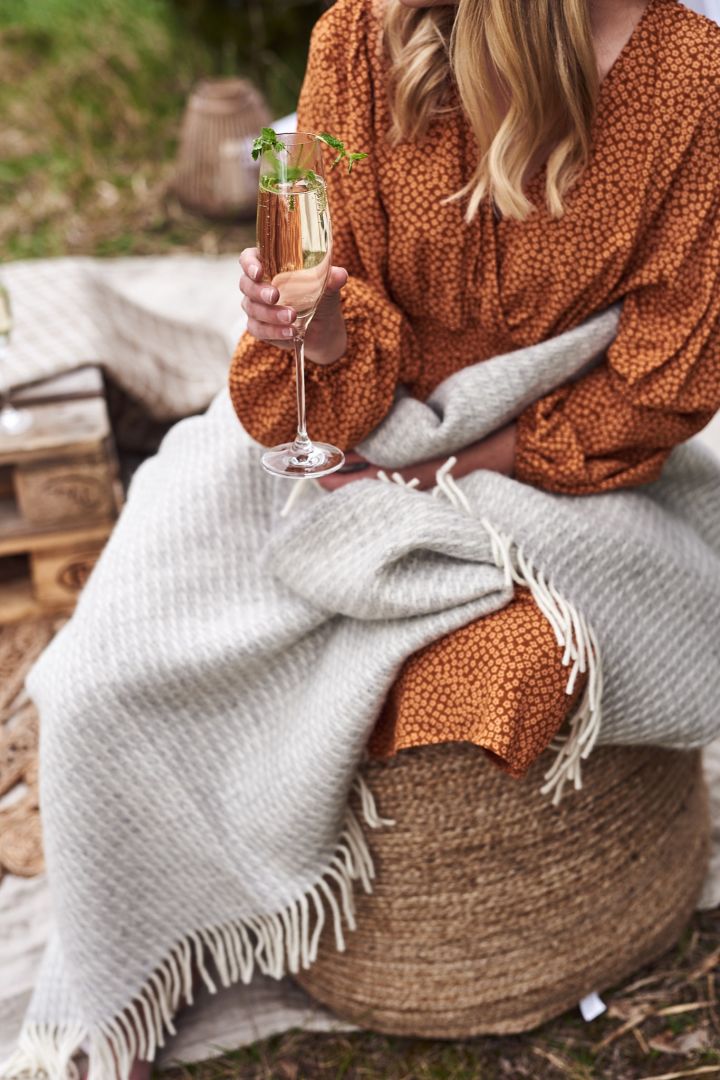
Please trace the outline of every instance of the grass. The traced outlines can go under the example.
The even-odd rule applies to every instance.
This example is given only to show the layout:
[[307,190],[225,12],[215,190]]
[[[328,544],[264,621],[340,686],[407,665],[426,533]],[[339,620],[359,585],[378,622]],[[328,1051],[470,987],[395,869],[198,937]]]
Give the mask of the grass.
[[[199,251],[210,253],[241,250],[253,235],[252,222],[217,224],[189,216],[167,192],[183,107],[192,85],[215,66],[210,51],[184,32],[167,0],[1,0],[0,15],[0,249],[5,260],[70,254],[113,255]],[[357,1080],[368,1077],[384,1080],[555,1080],[638,1080],[672,1073],[720,1077],[720,1027],[713,972],[720,962],[720,912],[697,915],[679,948],[632,983],[606,996],[610,1013],[591,1025],[584,1025],[575,1011],[529,1035],[450,1043],[388,1038],[376,1035],[326,1036],[292,1033],[207,1063],[162,1074],[170,1080]],[[687,1011],[665,1011],[702,1000],[713,1002]],[[286,110],[278,98],[277,114]]]
[[209,50],[183,32],[169,0],[7,0],[0,5],[0,195],[0,249],[4,260],[75,254],[107,256],[189,250],[210,253],[239,250],[253,233],[247,222],[218,225],[187,215],[168,193],[184,103],[195,81],[214,70]]

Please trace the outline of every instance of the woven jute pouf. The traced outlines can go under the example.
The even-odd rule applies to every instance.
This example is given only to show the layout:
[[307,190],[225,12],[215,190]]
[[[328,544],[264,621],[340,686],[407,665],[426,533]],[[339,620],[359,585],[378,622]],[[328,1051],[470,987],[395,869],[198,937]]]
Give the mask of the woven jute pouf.
[[317,963],[297,978],[310,994],[341,1016],[363,1027],[391,1034],[454,1038],[525,1031],[565,1011],[590,992],[611,987],[675,943],[697,901],[707,867],[709,818],[700,754],[643,748],[598,748],[585,766],[583,791],[569,791],[558,809],[539,793],[546,761],[538,762],[524,782],[513,781],[490,764],[477,748],[459,744],[404,751],[388,763],[368,765],[364,774],[383,816],[395,819],[395,826],[367,833],[377,873],[373,895],[357,897],[357,930],[347,935],[347,952],[338,953],[329,927],[323,933]]

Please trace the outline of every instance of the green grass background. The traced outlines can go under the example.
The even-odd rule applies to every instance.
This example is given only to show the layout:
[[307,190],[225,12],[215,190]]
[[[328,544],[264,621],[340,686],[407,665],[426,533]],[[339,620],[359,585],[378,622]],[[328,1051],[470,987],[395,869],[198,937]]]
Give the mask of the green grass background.
[[2,260],[74,253],[105,255],[186,250],[235,250],[249,231],[191,219],[167,196],[183,108],[192,87],[200,78],[221,74],[246,74],[263,89],[276,116],[293,109],[301,82],[310,29],[325,5],[319,0],[149,0],[3,0],[0,4],[0,256]]

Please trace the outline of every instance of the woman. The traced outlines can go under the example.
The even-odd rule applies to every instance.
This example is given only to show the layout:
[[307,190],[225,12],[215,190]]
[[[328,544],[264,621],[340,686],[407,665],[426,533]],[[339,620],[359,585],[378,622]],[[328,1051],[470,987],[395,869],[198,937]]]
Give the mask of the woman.
[[[340,0],[317,26],[299,112],[299,131],[329,131],[371,156],[351,177],[330,173],[335,262],[323,301],[307,334],[307,405],[313,435],[350,451],[383,419],[399,383],[423,399],[447,376],[467,365],[562,332],[616,301],[624,302],[620,332],[603,363],[594,372],[538,401],[512,425],[460,453],[456,477],[481,467],[512,475],[528,484],[567,495],[586,494],[643,484],[657,477],[672,447],[701,429],[720,405],[720,320],[718,188],[720,36],[716,27],[673,0],[464,0],[456,7],[433,0],[390,0],[384,12],[371,0]],[[546,620],[522,590],[508,607],[443,639],[410,658],[392,690],[370,746],[382,756],[410,746],[456,739],[476,742],[516,777],[522,775],[560,727],[570,707],[557,647]],[[294,313],[277,305],[278,291],[263,282],[258,252],[248,248],[241,257],[243,302],[250,330],[235,355],[230,380],[232,400],[243,426],[267,446],[293,438],[295,411],[292,364],[286,345]],[[429,485],[441,461],[403,471]],[[331,490],[369,472],[335,474],[322,483]]]
[[[316,29],[300,110],[300,129],[331,132],[372,155],[362,172],[330,174],[337,265],[308,336],[308,410],[313,433],[351,450],[386,416],[400,383],[422,398],[453,371],[562,332],[618,300],[624,301],[619,334],[600,367],[533,405],[513,425],[461,452],[456,474],[490,468],[558,493],[594,493],[645,483],[658,475],[671,448],[701,428],[720,403],[720,353],[718,89],[720,36],[716,27],[671,0],[465,0],[457,6],[388,0],[386,12],[372,0],[338,0]],[[186,479],[170,448],[171,469],[142,472],[136,481],[165,529],[157,548],[135,545],[128,514],[82,601],[78,632],[46,664],[41,678],[62,713],[53,678],[88,703],[64,725],[43,722],[44,751],[61,763],[87,755],[84,726],[114,690],[118,721],[92,745],[104,757],[101,786],[87,806],[107,806],[111,827],[100,850],[97,823],[87,826],[95,845],[82,868],[58,856],[69,812],[77,836],[84,837],[85,805],[74,801],[55,831],[55,880],[85,924],[47,959],[44,988],[20,1058],[58,1068],[90,1028],[100,1049],[93,1075],[143,1080],[151,1069],[132,1057],[148,1058],[192,981],[192,964],[213,955],[221,980],[237,981],[225,958],[271,955],[274,923],[259,910],[252,942],[231,922],[206,923],[209,891],[218,892],[219,865],[236,915],[244,879],[264,879],[266,861],[279,873],[298,837],[275,836],[275,849],[258,841],[241,864],[227,834],[263,822],[238,773],[270,711],[260,693],[253,731],[239,747],[217,734],[217,712],[187,717],[182,704],[201,680],[209,706],[218,687],[205,640],[216,618],[206,583],[214,571],[216,518],[183,513],[182,544],[175,543]],[[515,776],[523,774],[568,713],[564,672],[552,634],[528,596],[520,593],[510,605],[412,655],[394,685],[372,742],[379,755],[424,742],[474,740]],[[241,286],[251,324],[233,362],[230,393],[241,421],[260,442],[273,444],[293,434],[295,404],[291,362],[284,347],[294,313],[280,310],[253,250],[243,253]],[[154,559],[154,571],[172,560],[170,590],[181,591],[176,625],[157,625],[159,637],[188,640],[201,663],[188,672],[151,642],[130,690],[126,691],[128,629],[139,637],[160,601],[156,576],[143,575],[144,606],[94,644],[93,669],[60,666],[94,636],[88,593],[108,605],[105,582],[118,569],[113,612],[122,620],[127,589]],[[231,766],[220,778],[159,752],[181,742],[186,721],[194,748],[214,743]],[[137,947],[139,926],[164,947],[170,918],[183,928],[192,903],[191,932],[157,971]],[[237,614],[230,604],[220,643],[221,675],[227,680],[238,665]],[[135,866],[133,911],[112,907],[116,869]],[[195,454],[212,415],[180,426],[168,441]],[[185,543],[204,545],[197,575],[176,579]],[[58,768],[42,796],[64,798],[67,773]],[[236,512],[232,451],[220,484]],[[140,740],[144,755],[129,767],[117,751]],[[150,841],[177,831],[187,843],[167,851]],[[315,752],[303,727],[304,769],[317,768]],[[431,484],[436,463],[420,463],[408,472]],[[227,811],[232,800],[251,802],[240,824]],[[124,983],[145,981],[157,992],[128,995]],[[183,874],[176,852],[209,880]],[[213,830],[197,860],[198,837],[209,821]],[[270,654],[287,656],[276,626]],[[85,799],[99,769],[83,772]],[[109,908],[114,952],[103,938]],[[270,767],[260,779],[274,796]],[[352,474],[328,480],[329,488],[352,480]],[[150,810],[138,821],[137,798]]]

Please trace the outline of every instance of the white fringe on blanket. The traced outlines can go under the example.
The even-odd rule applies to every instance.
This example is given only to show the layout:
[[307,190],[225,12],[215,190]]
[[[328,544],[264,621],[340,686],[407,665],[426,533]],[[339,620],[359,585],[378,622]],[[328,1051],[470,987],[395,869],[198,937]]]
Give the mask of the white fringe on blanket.
[[[357,817],[349,805],[336,852],[321,878],[293,904],[276,913],[238,920],[192,932],[174,946],[163,964],[154,971],[143,988],[116,1019],[92,1031],[80,1024],[55,1025],[29,1022],[23,1026],[17,1050],[0,1068],[0,1076],[20,1080],[46,1077],[50,1080],[79,1080],[80,1074],[72,1059],[85,1043],[90,1063],[88,1080],[113,1080],[126,1077],[136,1059],[153,1061],[167,1034],[176,1034],[173,1017],[182,1005],[194,1003],[193,967],[211,994],[238,983],[250,984],[256,972],[278,979],[309,968],[316,959],[322,931],[330,918],[337,950],[345,952],[344,926],[352,932],[356,927],[353,885],[358,882],[369,895],[375,874],[372,857]],[[374,796],[360,774],[354,784],[365,823],[371,830],[395,825],[394,821],[379,815]]]
[[[375,873],[371,854],[355,813],[349,807],[337,851],[319,882],[289,907],[275,913],[201,929],[178,943],[123,1014],[91,1034],[78,1024],[65,1027],[29,1023],[23,1028],[17,1053],[3,1067],[3,1076],[32,1077],[47,1073],[50,1077],[79,1080],[79,1073],[71,1058],[89,1036],[90,1080],[127,1076],[135,1059],[153,1061],[167,1034],[176,1034],[173,1018],[182,1003],[193,1004],[193,963],[209,992],[217,993],[217,984],[207,968],[211,959],[217,980],[224,989],[238,982],[248,985],[257,971],[277,979],[307,969],[314,963],[327,917],[331,917],[337,950],[345,951],[343,924],[352,931],[356,928],[353,886],[357,881],[369,895]],[[571,668],[566,690],[572,696],[578,675],[588,673],[588,684],[570,724],[570,733],[553,744],[558,754],[541,791],[553,794],[553,805],[559,805],[567,780],[578,790],[582,787],[581,761],[589,756],[597,740],[601,722],[602,666],[596,638],[586,621],[528,561],[519,546],[484,518],[479,522],[491,538],[494,561],[509,582],[528,589],[550,623],[563,653],[562,665]],[[434,495],[443,495],[454,508],[476,517],[471,504],[451,475],[457,459],[453,456],[437,471]],[[374,797],[360,774],[354,783],[366,824],[373,829],[392,826],[396,823],[379,815]],[[398,472],[389,477],[382,469],[378,479],[414,490],[418,480],[405,481]],[[308,487],[296,483],[281,513],[285,517]]]
[[[527,588],[552,627],[558,646],[563,649],[562,666],[571,668],[565,692],[570,696],[574,693],[578,675],[588,674],[586,688],[575,712],[569,722],[570,732],[553,740],[552,747],[557,754],[554,764],[545,775],[546,782],[541,790],[543,794],[552,794],[553,805],[559,805],[567,781],[572,782],[576,791],[582,788],[581,762],[590,756],[600,733],[602,717],[602,661],[596,636],[582,614],[560,594],[528,560],[520,547],[483,517],[479,522],[491,538],[495,565],[503,570],[507,583]],[[451,474],[458,460],[453,456],[438,470],[433,495],[443,495],[456,508],[472,517],[476,515],[470,502]],[[417,479],[406,481],[397,471],[390,477],[381,469],[378,479],[414,490],[420,484]]]

